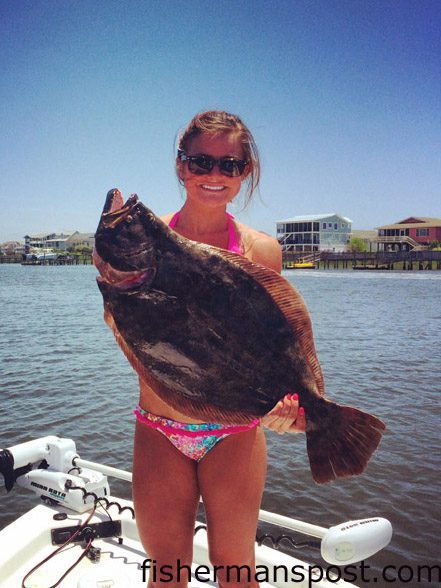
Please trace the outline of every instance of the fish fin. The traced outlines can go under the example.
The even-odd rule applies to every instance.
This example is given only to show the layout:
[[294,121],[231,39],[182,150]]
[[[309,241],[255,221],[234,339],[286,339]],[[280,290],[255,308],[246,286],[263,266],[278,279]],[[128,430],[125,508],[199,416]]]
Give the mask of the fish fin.
[[306,432],[307,449],[313,478],[319,484],[328,482],[338,478],[361,474],[364,470],[370,458],[380,443],[382,434],[386,427],[382,421],[375,416],[352,407],[344,406],[326,401],[329,407],[328,425],[325,421],[320,428],[313,428]]
[[311,321],[309,313],[301,295],[286,279],[276,272],[261,265],[251,261],[241,255],[229,251],[208,246],[223,257],[243,269],[264,287],[281,310],[295,335],[298,342],[312,371],[319,395],[324,397],[325,386],[322,372],[315,348]]

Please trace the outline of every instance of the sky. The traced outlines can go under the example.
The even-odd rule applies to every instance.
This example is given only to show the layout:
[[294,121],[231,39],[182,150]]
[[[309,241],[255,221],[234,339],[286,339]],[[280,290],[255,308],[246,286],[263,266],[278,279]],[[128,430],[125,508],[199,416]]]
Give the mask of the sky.
[[260,192],[245,212],[237,202],[231,210],[240,221],[274,235],[276,221],[298,215],[336,213],[352,218],[354,229],[370,229],[412,216],[441,217],[441,0],[193,0],[189,2],[170,0],[1,0],[0,9],[0,173],[2,188],[0,215],[0,242],[23,239],[26,234],[59,232],[68,230],[95,231],[108,189],[118,187],[126,197],[135,192],[158,216],[181,208],[184,196],[174,174],[176,136],[197,112],[219,108],[239,115],[251,130],[259,147],[262,164]]

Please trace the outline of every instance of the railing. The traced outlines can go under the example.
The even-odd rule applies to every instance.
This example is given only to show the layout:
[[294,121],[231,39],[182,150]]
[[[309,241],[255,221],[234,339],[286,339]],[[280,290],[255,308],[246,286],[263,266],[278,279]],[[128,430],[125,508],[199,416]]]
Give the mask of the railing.
[[388,244],[402,243],[410,245],[413,249],[422,250],[426,250],[427,247],[417,242],[409,236],[380,236],[370,239],[370,241]]
[[345,252],[341,253],[333,252],[321,252],[320,257],[321,261],[328,260],[354,260],[356,261],[368,259],[374,259],[379,261],[392,263],[399,261],[441,261],[441,251],[427,250],[414,250],[408,251],[397,251],[389,252],[385,251],[373,252]]

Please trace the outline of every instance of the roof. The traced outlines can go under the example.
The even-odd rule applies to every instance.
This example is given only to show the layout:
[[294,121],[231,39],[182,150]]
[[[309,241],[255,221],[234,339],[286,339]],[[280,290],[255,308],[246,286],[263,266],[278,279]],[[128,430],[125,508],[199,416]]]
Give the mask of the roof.
[[392,229],[415,228],[420,228],[441,227],[441,218],[425,217],[417,217],[409,217],[403,220],[393,224],[377,227],[377,229]]
[[64,235],[62,236],[54,236],[56,237],[46,239],[46,241],[47,243],[52,242],[57,242],[68,241],[69,239],[69,237]]
[[373,230],[352,230],[352,236],[355,237],[363,239],[372,239],[377,237],[377,231]]
[[292,217],[285,219],[277,221],[275,222],[281,223],[304,222],[319,221],[324,220],[328,218],[337,216],[346,222],[352,223],[352,220],[337,213],[326,213],[324,214],[308,215],[304,215]]
[[47,237],[47,234],[45,233],[41,233],[37,234],[31,234],[33,235],[26,234],[24,238],[35,239],[43,239]]
[[93,233],[82,233],[76,232],[76,233],[72,235],[69,238],[70,241],[84,240],[93,239],[95,238],[95,234]]

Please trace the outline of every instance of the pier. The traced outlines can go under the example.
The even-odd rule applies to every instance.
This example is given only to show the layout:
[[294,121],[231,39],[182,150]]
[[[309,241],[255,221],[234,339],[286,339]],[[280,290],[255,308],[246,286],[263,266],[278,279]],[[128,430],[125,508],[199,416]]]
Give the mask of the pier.
[[348,269],[359,270],[393,270],[420,271],[441,270],[441,251],[429,250],[413,250],[409,251],[383,252],[365,252],[361,253],[349,252],[338,253],[336,252],[313,252],[309,253],[301,252],[283,252],[283,269],[289,269],[294,267],[301,262],[310,262],[314,263],[316,269],[337,270],[344,270]]
[[82,256],[77,255],[73,256],[60,257],[56,259],[49,258],[31,259],[24,260],[22,256],[10,256],[0,255],[0,264],[20,264],[24,266],[58,266],[88,265],[92,264],[92,258],[90,255]]

